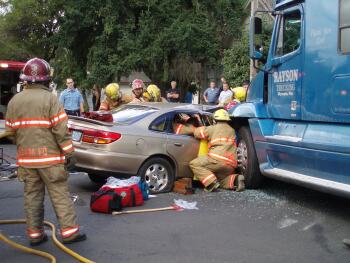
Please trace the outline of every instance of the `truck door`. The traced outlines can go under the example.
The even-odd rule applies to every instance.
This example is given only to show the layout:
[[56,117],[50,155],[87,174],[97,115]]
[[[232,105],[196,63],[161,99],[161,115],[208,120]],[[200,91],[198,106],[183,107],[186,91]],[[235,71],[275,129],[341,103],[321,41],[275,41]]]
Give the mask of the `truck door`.
[[302,17],[303,19],[302,5],[285,10],[281,15],[278,15],[278,24],[276,37],[272,47],[271,66],[271,74],[269,74],[269,112],[272,118],[283,119],[301,119],[301,114],[300,107],[302,83],[301,79],[302,75],[303,47],[303,28]]

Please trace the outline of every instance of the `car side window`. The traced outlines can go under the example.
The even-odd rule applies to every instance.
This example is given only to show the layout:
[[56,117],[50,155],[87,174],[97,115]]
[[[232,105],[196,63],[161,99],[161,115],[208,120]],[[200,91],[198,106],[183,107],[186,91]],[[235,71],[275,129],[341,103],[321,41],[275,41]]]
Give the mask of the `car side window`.
[[152,122],[149,129],[154,131],[163,132],[166,130],[167,126],[167,117],[168,116],[164,115],[157,118],[157,119]]
[[211,116],[209,115],[204,115],[203,114],[202,119],[204,123],[204,126],[208,126],[213,125],[213,120]]
[[[183,134],[191,135],[191,129],[188,128],[190,127],[194,127],[194,128],[198,127],[203,126],[203,121],[201,118],[200,114],[196,113],[191,113],[185,112],[187,113],[176,113],[174,116],[172,123],[172,132],[176,134],[178,134],[185,135]],[[177,130],[179,126],[180,125],[185,126],[185,128],[181,128],[181,131]]]

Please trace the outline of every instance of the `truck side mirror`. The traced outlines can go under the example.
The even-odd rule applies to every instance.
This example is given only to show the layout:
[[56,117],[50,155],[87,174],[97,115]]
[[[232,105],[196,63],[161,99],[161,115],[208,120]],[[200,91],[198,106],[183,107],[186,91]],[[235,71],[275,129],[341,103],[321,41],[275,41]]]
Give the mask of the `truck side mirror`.
[[254,31],[256,35],[258,34],[262,34],[262,22],[261,18],[257,17],[254,17]]
[[256,36],[257,34],[261,34],[262,32],[262,22],[261,18],[255,16],[250,18],[250,32],[249,36],[250,40],[249,42],[250,50],[250,58],[254,59],[259,60],[263,57],[263,55],[260,49],[260,46],[255,44]]

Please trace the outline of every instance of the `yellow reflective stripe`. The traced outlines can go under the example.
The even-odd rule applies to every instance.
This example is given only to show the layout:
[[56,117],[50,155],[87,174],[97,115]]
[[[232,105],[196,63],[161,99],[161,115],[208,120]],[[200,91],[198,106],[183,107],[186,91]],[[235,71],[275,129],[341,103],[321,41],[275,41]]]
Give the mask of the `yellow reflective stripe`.
[[72,143],[71,142],[69,145],[62,147],[63,152],[64,151],[68,151],[74,148],[73,147]]
[[64,161],[65,159],[65,157],[63,156],[59,156],[55,157],[50,157],[44,158],[46,157],[40,158],[18,158],[18,163],[38,163],[43,162],[60,161]]
[[183,126],[181,123],[176,130],[176,134],[179,134]]
[[62,237],[68,237],[72,235],[77,232],[78,232],[79,228],[78,225],[77,227],[73,227],[66,230],[62,230],[61,233]]
[[7,121],[6,124],[6,125],[11,127],[13,128],[17,128],[23,126],[42,126],[49,127],[51,126],[51,122],[50,121],[40,120],[22,120],[24,121],[19,121],[11,122]]
[[29,233],[29,237],[32,238],[36,238],[41,236],[42,235],[41,231],[39,234],[39,232],[37,233]]
[[60,113],[56,116],[52,117],[51,120],[52,125],[54,125],[61,121],[62,120],[68,117],[65,112],[62,112]]
[[231,179],[230,177],[229,188],[234,189],[234,183],[235,175],[234,174],[230,175]]
[[229,138],[215,138],[217,139],[212,139],[210,142],[210,144],[212,144],[216,142],[222,142],[220,141],[226,142],[230,142],[235,143],[235,139]]
[[227,161],[232,163],[236,163],[235,161],[223,156],[213,153],[209,153],[208,155],[212,157]]
[[207,181],[216,176],[214,174],[210,174],[210,175],[203,179],[202,182],[204,184],[206,184]]
[[204,133],[204,129],[203,131],[204,128],[200,128],[200,132],[202,140],[203,139],[207,138],[206,137]]

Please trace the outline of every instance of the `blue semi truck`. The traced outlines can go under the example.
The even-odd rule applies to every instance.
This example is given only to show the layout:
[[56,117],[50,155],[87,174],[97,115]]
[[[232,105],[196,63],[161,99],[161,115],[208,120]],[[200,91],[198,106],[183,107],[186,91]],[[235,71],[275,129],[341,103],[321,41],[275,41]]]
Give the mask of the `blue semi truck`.
[[251,19],[250,30],[250,56],[256,65],[260,65],[260,71],[253,80],[249,88],[246,101],[229,111],[239,135],[238,148],[238,159],[248,187],[254,188],[259,186],[265,176],[344,196],[350,197],[350,4],[350,0],[277,0],[275,9],[270,13],[275,17],[270,46],[264,64],[258,61],[262,59],[261,47],[256,40],[261,31],[263,24],[259,10]]

